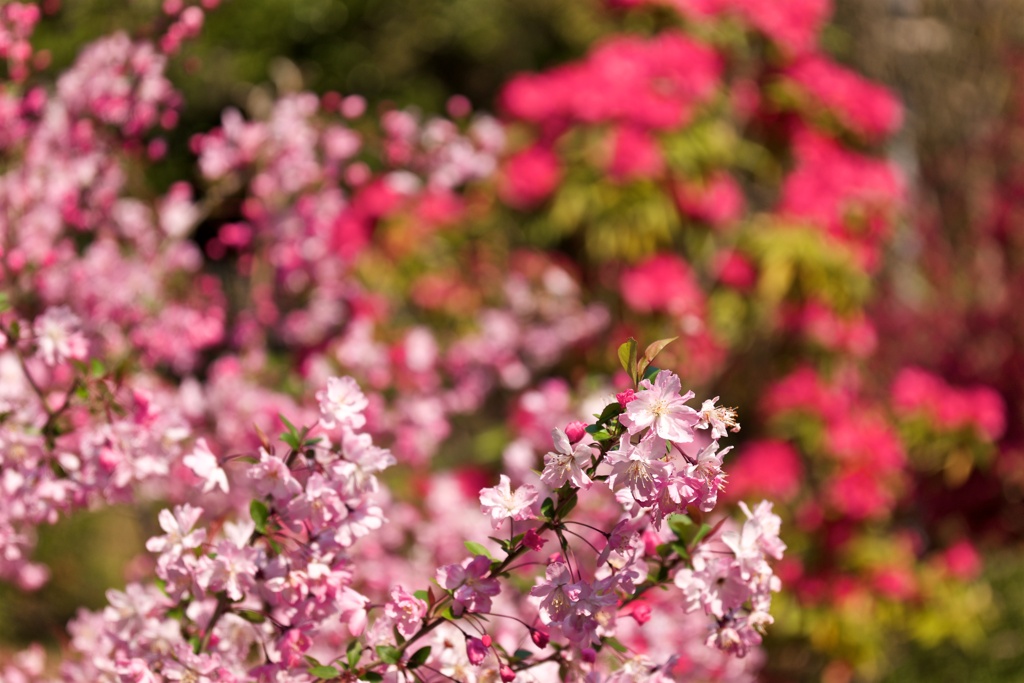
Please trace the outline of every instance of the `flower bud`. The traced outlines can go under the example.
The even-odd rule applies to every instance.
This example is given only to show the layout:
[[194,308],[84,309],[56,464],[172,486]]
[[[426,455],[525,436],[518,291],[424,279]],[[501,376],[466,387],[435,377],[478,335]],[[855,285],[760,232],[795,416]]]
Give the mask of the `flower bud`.
[[596,661],[596,652],[593,648],[587,647],[580,650],[582,660],[587,663],[592,664]]
[[635,393],[633,389],[628,389],[620,393],[616,394],[616,398],[622,408],[625,408],[627,404],[636,398]]
[[531,629],[531,638],[534,644],[539,648],[543,649],[548,645],[549,639],[549,634],[538,629]]
[[500,669],[499,673],[501,680],[505,683],[509,683],[515,679],[516,675],[514,671],[507,665],[503,665]]
[[662,542],[658,535],[649,529],[643,533],[642,537],[644,544],[644,549],[645,555],[652,557],[657,555],[657,547]]
[[650,605],[643,601],[638,601],[633,604],[630,616],[631,616],[636,620],[638,624],[642,625],[646,623],[651,619],[652,609]]
[[479,665],[484,659],[487,653],[487,647],[483,641],[478,638],[472,637],[467,639],[466,646],[467,657],[470,662],[475,665]]
[[543,546],[547,541],[547,539],[543,538],[537,533],[536,529],[529,529],[524,535],[522,542],[524,546],[535,551],[540,551]]
[[565,426],[564,431],[570,443],[574,444],[580,441],[586,434],[587,423],[580,421],[572,421]]

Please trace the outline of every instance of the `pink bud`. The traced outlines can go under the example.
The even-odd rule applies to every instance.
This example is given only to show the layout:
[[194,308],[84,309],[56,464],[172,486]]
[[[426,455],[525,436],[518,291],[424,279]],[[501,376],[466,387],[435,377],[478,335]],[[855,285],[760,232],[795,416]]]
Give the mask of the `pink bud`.
[[965,581],[975,578],[982,571],[982,559],[969,540],[961,540],[946,550],[942,557],[947,570],[955,577]]
[[636,620],[638,624],[642,625],[646,623],[651,619],[652,609],[650,605],[643,601],[636,601],[632,607],[631,616]]
[[445,105],[449,115],[455,118],[461,118],[469,115],[472,111],[472,107],[470,102],[465,96],[459,95],[451,96]]
[[564,431],[570,443],[575,443],[580,441],[585,436],[587,424],[581,421],[572,421],[566,425]]
[[475,665],[479,665],[484,659],[487,653],[487,645],[480,639],[474,637],[467,639],[466,644],[467,657],[470,662]]
[[549,634],[538,629],[531,629],[531,639],[537,647],[543,649],[548,645],[549,639]]
[[528,548],[535,551],[540,551],[543,546],[547,541],[547,539],[541,537],[535,529],[529,529],[524,535],[522,543]]
[[596,660],[596,652],[593,648],[587,647],[588,648],[583,648],[580,652],[582,660],[587,663],[594,663]]
[[481,636],[481,641],[486,647],[490,647],[492,644],[492,638],[487,634],[485,634]]
[[616,394],[616,398],[619,403],[621,407],[625,408],[627,404],[636,398],[634,390],[628,388],[626,391]]
[[505,683],[509,683],[515,679],[516,675],[514,671],[507,665],[503,665],[500,669],[499,673],[501,680]]
[[646,556],[655,556],[657,553],[657,546],[661,544],[661,540],[656,533],[655,533],[649,529],[643,533],[642,537],[644,544],[644,551]]

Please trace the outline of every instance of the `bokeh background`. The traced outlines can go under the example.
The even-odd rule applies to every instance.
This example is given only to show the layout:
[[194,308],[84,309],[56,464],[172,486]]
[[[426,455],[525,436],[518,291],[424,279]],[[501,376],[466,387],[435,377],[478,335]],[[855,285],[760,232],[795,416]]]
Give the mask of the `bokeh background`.
[[[730,62],[732,84],[748,73],[774,103],[763,117],[740,121],[715,108],[664,144],[706,186],[720,169],[735,173],[747,199],[732,233],[706,227],[714,219],[679,209],[652,183],[602,185],[609,205],[572,211],[573,189],[593,183],[592,176],[571,177],[588,153],[586,139],[559,138],[567,179],[554,196],[512,204],[477,222],[501,234],[501,249],[530,248],[569,266],[594,300],[611,301],[612,331],[652,339],[678,332],[680,316],[675,307],[616,295],[627,277],[689,281],[670,260],[659,277],[651,258],[668,254],[690,265],[708,296],[694,313],[719,335],[712,349],[691,345],[674,359],[698,384],[739,407],[744,427],[737,452],[765,453],[766,471],[749,462],[734,481],[752,495],[767,487],[784,511],[792,564],[766,648],[765,681],[1024,681],[1024,420],[1024,2],[1017,0],[834,0],[831,17],[814,38],[824,55],[888,89],[903,105],[898,125],[875,136],[826,121],[823,129],[848,149],[900,170],[902,190],[858,209],[869,214],[878,207],[885,227],[871,264],[835,257],[835,247],[778,228],[779,190],[800,154],[781,119],[803,111],[777,83],[790,58],[764,40],[735,37],[735,26],[597,0],[232,0],[208,14],[202,33],[172,60],[169,74],[186,101],[163,160],[147,166],[137,184],[156,197],[178,179],[203,187],[188,141],[220,124],[222,110],[233,106],[255,120],[268,115],[277,97],[302,91],[364,95],[373,111],[412,107],[426,116],[443,115],[452,95],[464,95],[477,110],[497,112],[513,125],[511,149],[527,149],[543,126],[515,114],[500,100],[510,78],[585,59],[599,42],[625,32],[646,36],[675,26],[742,56]],[[85,512],[40,531],[36,558],[52,568],[52,580],[34,594],[0,585],[0,648],[12,649],[40,639],[54,648],[78,607],[102,608],[105,590],[144,573],[143,541],[155,532],[155,509],[124,508]],[[119,29],[142,38],[160,31],[160,2],[144,0],[69,0],[49,6],[33,42],[52,57],[40,80],[67,69],[85,43]],[[844,423],[850,415],[878,416],[884,435],[852,448],[851,458],[871,459],[894,439],[908,460],[882,489],[891,499],[877,515],[828,506],[829,484],[837,469],[817,451],[838,450],[828,430],[865,431],[872,425]],[[493,463],[513,425],[494,431],[519,404],[513,394],[488,403],[488,414],[460,418],[439,459]],[[766,406],[785,378],[813,366],[818,397],[836,409]],[[547,369],[545,378],[578,379],[582,360],[611,367],[610,346],[597,343]],[[966,417],[944,422],[922,407],[934,395],[957,395],[982,387],[986,398],[960,397]],[[786,309],[820,301],[829,310],[818,336],[784,320]],[[893,385],[906,368],[919,368],[941,385],[919,382],[922,403],[892,399]],[[755,274],[712,286],[723,252],[742,254]],[[200,226],[192,238],[204,246],[232,216],[230,207]],[[1005,428],[985,430],[992,395],[1002,403]],[[788,467],[795,459],[798,474],[773,485],[767,473]],[[871,343],[858,345],[854,326],[869,320]],[[452,315],[430,316],[418,317],[444,329]],[[460,436],[484,430],[485,440]]]

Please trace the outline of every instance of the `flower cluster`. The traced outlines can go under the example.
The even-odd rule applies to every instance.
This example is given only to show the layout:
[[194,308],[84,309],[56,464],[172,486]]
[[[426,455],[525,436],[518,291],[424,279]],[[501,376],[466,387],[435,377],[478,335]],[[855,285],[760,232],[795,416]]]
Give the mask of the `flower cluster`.
[[[684,599],[690,609],[702,608],[715,619],[706,643],[742,657],[768,622],[769,592],[780,587],[765,559],[782,557],[778,520],[765,502],[756,508],[739,532],[701,524],[694,504],[710,510],[708,490],[721,486],[721,473],[698,456],[684,477],[695,492],[668,509],[644,508],[646,497],[629,501],[611,447],[627,448],[632,435],[654,463],[669,456],[650,453],[650,442],[688,444],[703,430],[715,444],[735,416],[706,402],[700,413],[683,405],[693,394],[679,395],[678,378],[664,371],[653,384],[646,379],[625,413],[617,400],[609,405],[594,425],[570,424],[577,442],[570,466],[559,467],[560,455],[550,453],[540,478],[512,489],[508,476],[479,492],[481,509],[496,533],[509,526],[496,551],[467,540],[468,558],[436,569],[436,588],[411,592],[402,583],[390,585],[379,598],[358,569],[386,524],[381,505],[387,498],[376,475],[395,464],[395,458],[362,430],[367,399],[351,378],[331,378],[318,398],[322,418],[315,426],[299,429],[287,424],[283,452],[266,443],[253,455],[218,458],[201,439],[184,463],[210,481],[199,500],[229,488],[226,470],[236,482],[250,481],[257,496],[249,502],[248,517],[187,503],[159,513],[161,531],[145,545],[155,555],[159,586],[136,583],[107,594],[109,606],[100,612],[82,612],[70,625],[72,657],[62,665],[63,680],[261,682],[346,677],[363,680],[414,675],[423,680],[478,680],[493,675],[504,681],[523,680],[660,680],[674,670],[676,654],[658,662],[631,627],[618,627],[625,616],[637,628]],[[607,531],[572,518],[573,507],[584,507],[593,487],[618,492],[621,505]],[[683,590],[679,597],[652,598],[651,589],[673,582]],[[537,651],[508,645],[520,624]],[[553,540],[560,549],[545,562],[527,561]],[[45,680],[27,658],[18,665],[25,680]],[[554,430],[557,451],[571,450],[565,432]],[[538,504],[542,488],[550,495]]]

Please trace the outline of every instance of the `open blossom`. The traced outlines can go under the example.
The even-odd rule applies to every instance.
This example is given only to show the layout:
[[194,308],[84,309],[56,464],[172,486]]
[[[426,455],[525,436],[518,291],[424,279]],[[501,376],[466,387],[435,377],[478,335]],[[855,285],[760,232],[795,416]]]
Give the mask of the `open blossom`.
[[627,427],[630,434],[635,434],[649,427],[662,439],[678,443],[685,443],[694,440],[693,430],[700,420],[700,414],[685,403],[695,395],[689,391],[681,396],[681,384],[679,378],[674,373],[663,371],[657,375],[653,384],[648,380],[643,380],[640,385],[642,390],[636,394],[635,399],[626,405],[625,412],[620,418],[620,423]]
[[391,591],[391,600],[385,605],[385,614],[393,621],[398,632],[405,638],[409,638],[420,629],[428,607],[424,601],[410,594],[402,586],[396,586]]
[[701,420],[694,426],[699,429],[711,429],[710,435],[712,440],[716,440],[726,437],[728,431],[739,432],[740,426],[736,418],[736,409],[715,405],[719,397],[703,401],[699,416]]
[[337,425],[348,426],[355,429],[365,426],[365,417],[362,413],[368,405],[368,400],[359,387],[355,380],[350,377],[332,377],[327,380],[327,388],[316,393],[321,413],[320,424],[329,430]]
[[574,604],[580,597],[580,587],[574,581],[568,566],[563,562],[553,562],[547,566],[544,579],[538,581],[537,585],[530,590],[530,595],[541,598],[539,606],[540,616],[545,624],[549,624],[561,622],[572,613]]
[[544,458],[545,466],[540,480],[552,488],[559,488],[568,481],[578,488],[588,488],[592,482],[584,470],[591,462],[593,453],[589,445],[580,443],[576,444],[575,448],[571,446],[565,432],[555,427],[552,431],[552,438],[556,451],[547,453]]
[[460,564],[447,565],[437,570],[437,582],[445,589],[452,590],[456,609],[460,613],[466,610],[477,613],[488,612],[491,607],[491,597],[499,594],[501,590],[499,582],[493,578],[484,578],[490,571],[491,562],[486,556],[478,555]]
[[283,460],[268,453],[265,449],[261,448],[259,453],[260,459],[250,469],[248,473],[249,478],[254,480],[257,491],[262,495],[271,494],[275,499],[288,500],[299,494],[302,490],[302,485],[296,480]]
[[636,445],[630,444],[628,435],[623,437],[618,450],[608,451],[607,462],[613,466],[607,482],[614,492],[624,488],[628,488],[634,500],[642,504],[649,502],[655,498],[672,473],[672,467],[663,460],[666,454],[665,442],[654,434],[650,434]]
[[85,358],[87,350],[87,341],[80,331],[81,321],[67,306],[59,306],[48,309],[34,321],[33,326],[39,355],[47,365],[55,365],[69,359],[78,360]]
[[518,488],[512,493],[510,486],[510,480],[507,475],[501,474],[499,480],[499,484],[494,487],[481,489],[480,496],[482,511],[490,515],[493,528],[498,529],[506,518],[518,521],[537,518],[533,507],[539,495],[533,486],[525,485]]
[[206,530],[202,528],[193,530],[196,523],[203,512],[202,508],[197,508],[187,504],[174,507],[174,512],[165,509],[160,512],[158,518],[161,528],[167,533],[163,536],[153,537],[147,541],[146,546],[150,552],[161,553],[169,552],[172,556],[178,556],[181,552],[199,547],[206,538]]

